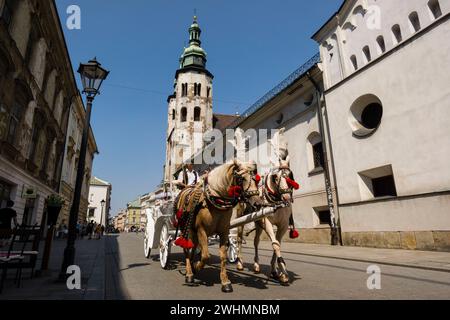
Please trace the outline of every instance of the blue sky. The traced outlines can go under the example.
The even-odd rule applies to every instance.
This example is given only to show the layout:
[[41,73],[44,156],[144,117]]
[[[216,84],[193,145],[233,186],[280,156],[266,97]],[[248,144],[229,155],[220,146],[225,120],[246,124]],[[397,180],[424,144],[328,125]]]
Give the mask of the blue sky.
[[[172,92],[174,76],[183,47],[188,41],[188,31],[195,9],[202,29],[202,45],[208,54],[207,68],[214,74],[214,113],[229,113],[242,112],[317,52],[319,47],[309,38],[340,6],[342,0],[321,0],[311,1],[289,0],[278,1],[258,0],[94,0],[56,0],[74,69],[94,56],[111,72],[103,87],[102,94],[96,98],[91,122],[99,148],[100,153],[95,159],[93,175],[113,183],[112,215],[139,196],[152,190],[162,180],[165,151],[165,140],[167,121],[167,96]],[[64,26],[68,16],[66,8],[74,4],[81,8],[81,30],[69,30]]]

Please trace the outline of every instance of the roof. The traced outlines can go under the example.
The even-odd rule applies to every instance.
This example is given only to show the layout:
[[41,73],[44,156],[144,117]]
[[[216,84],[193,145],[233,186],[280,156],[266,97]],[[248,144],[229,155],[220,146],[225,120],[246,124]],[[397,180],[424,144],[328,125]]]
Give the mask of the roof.
[[130,208],[130,207],[135,208],[139,208],[141,207],[141,203],[139,198],[137,199],[132,201],[127,204],[127,207]]
[[233,129],[236,128],[246,119],[257,112],[276,97],[282,92],[287,89],[291,87],[294,83],[305,76],[309,71],[315,67],[321,62],[320,53],[317,53],[301,66],[275,87],[267,93],[251,106],[240,116],[235,119],[228,127]]
[[216,114],[213,114],[213,125],[214,129],[223,130],[229,126],[231,124],[238,118],[239,118],[239,115]]
[[103,186],[110,186],[112,185],[108,182],[100,179],[94,176],[95,177],[92,177],[90,181],[90,185]]
[[311,37],[312,39],[316,39],[317,35],[333,20],[336,16],[338,16],[341,11],[344,7],[348,0],[344,0],[336,12],[320,27]]

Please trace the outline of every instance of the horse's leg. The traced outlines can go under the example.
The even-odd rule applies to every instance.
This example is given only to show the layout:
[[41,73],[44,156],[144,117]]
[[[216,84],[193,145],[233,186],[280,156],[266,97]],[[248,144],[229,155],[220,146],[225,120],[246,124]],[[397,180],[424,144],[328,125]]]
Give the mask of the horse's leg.
[[242,226],[240,227],[238,227],[237,242],[238,246],[237,251],[238,249],[237,266],[237,270],[241,271],[245,270],[244,269],[242,254],[242,243],[244,227]]
[[220,251],[221,269],[220,276],[222,287],[222,292],[228,293],[233,292],[233,289],[230,281],[228,278],[226,269],[227,257],[227,251],[228,233],[226,234],[222,233],[221,235],[220,233]]
[[280,284],[284,285],[288,285],[289,283],[289,278],[285,261],[284,260],[281,255],[281,242],[284,235],[288,229],[288,225],[286,224],[277,229],[276,238],[278,242],[280,245],[279,251],[279,255],[277,258],[277,264],[281,272],[281,273],[279,277]]
[[254,243],[255,253],[254,262],[254,266],[253,268],[255,273],[260,273],[259,257],[258,250],[258,246],[260,241],[260,237],[262,233],[262,227],[258,224],[260,223],[259,221],[255,223],[255,228],[256,226],[255,233]]
[[186,268],[185,283],[189,284],[193,284],[194,282],[194,276],[191,265],[191,253],[189,249],[184,249],[185,258],[186,262]]
[[273,251],[273,255],[271,261],[271,273],[273,277],[278,278],[278,274],[277,263],[276,265],[277,258],[281,256],[280,249],[280,245],[276,238],[275,233],[273,229],[273,224],[268,220],[270,219],[264,219],[264,230],[268,236],[272,244]]
[[198,230],[197,234],[198,238],[198,242],[201,252],[201,260],[195,264],[195,271],[197,272],[204,268],[209,259],[208,241],[208,237],[206,231],[201,226]]

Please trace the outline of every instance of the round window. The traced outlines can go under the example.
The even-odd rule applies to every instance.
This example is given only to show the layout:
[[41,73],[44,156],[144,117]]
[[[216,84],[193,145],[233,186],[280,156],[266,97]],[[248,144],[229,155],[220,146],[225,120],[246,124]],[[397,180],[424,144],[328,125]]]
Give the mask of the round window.
[[351,128],[354,135],[358,137],[363,137],[368,136],[375,132],[379,126],[380,126],[383,114],[383,109],[381,101],[374,95],[368,94],[357,99],[353,104],[350,109],[349,116],[349,123]]

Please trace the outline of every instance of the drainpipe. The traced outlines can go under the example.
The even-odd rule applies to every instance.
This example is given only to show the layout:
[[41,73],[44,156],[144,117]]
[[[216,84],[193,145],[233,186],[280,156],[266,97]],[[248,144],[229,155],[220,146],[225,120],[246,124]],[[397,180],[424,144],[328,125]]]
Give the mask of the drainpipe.
[[[336,215],[332,190],[330,175],[330,170],[329,166],[326,139],[323,116],[322,110],[324,109],[326,115],[326,104],[324,104],[324,93],[318,84],[313,78],[308,71],[307,76],[308,78],[314,86],[316,91],[318,122],[320,134],[322,138],[322,143],[324,163],[324,172],[325,188],[327,196],[327,201],[330,214],[331,226],[331,245],[342,245],[341,229],[340,228],[339,217]],[[337,200],[337,185],[335,189]],[[330,142],[330,151],[331,149],[331,140]]]

